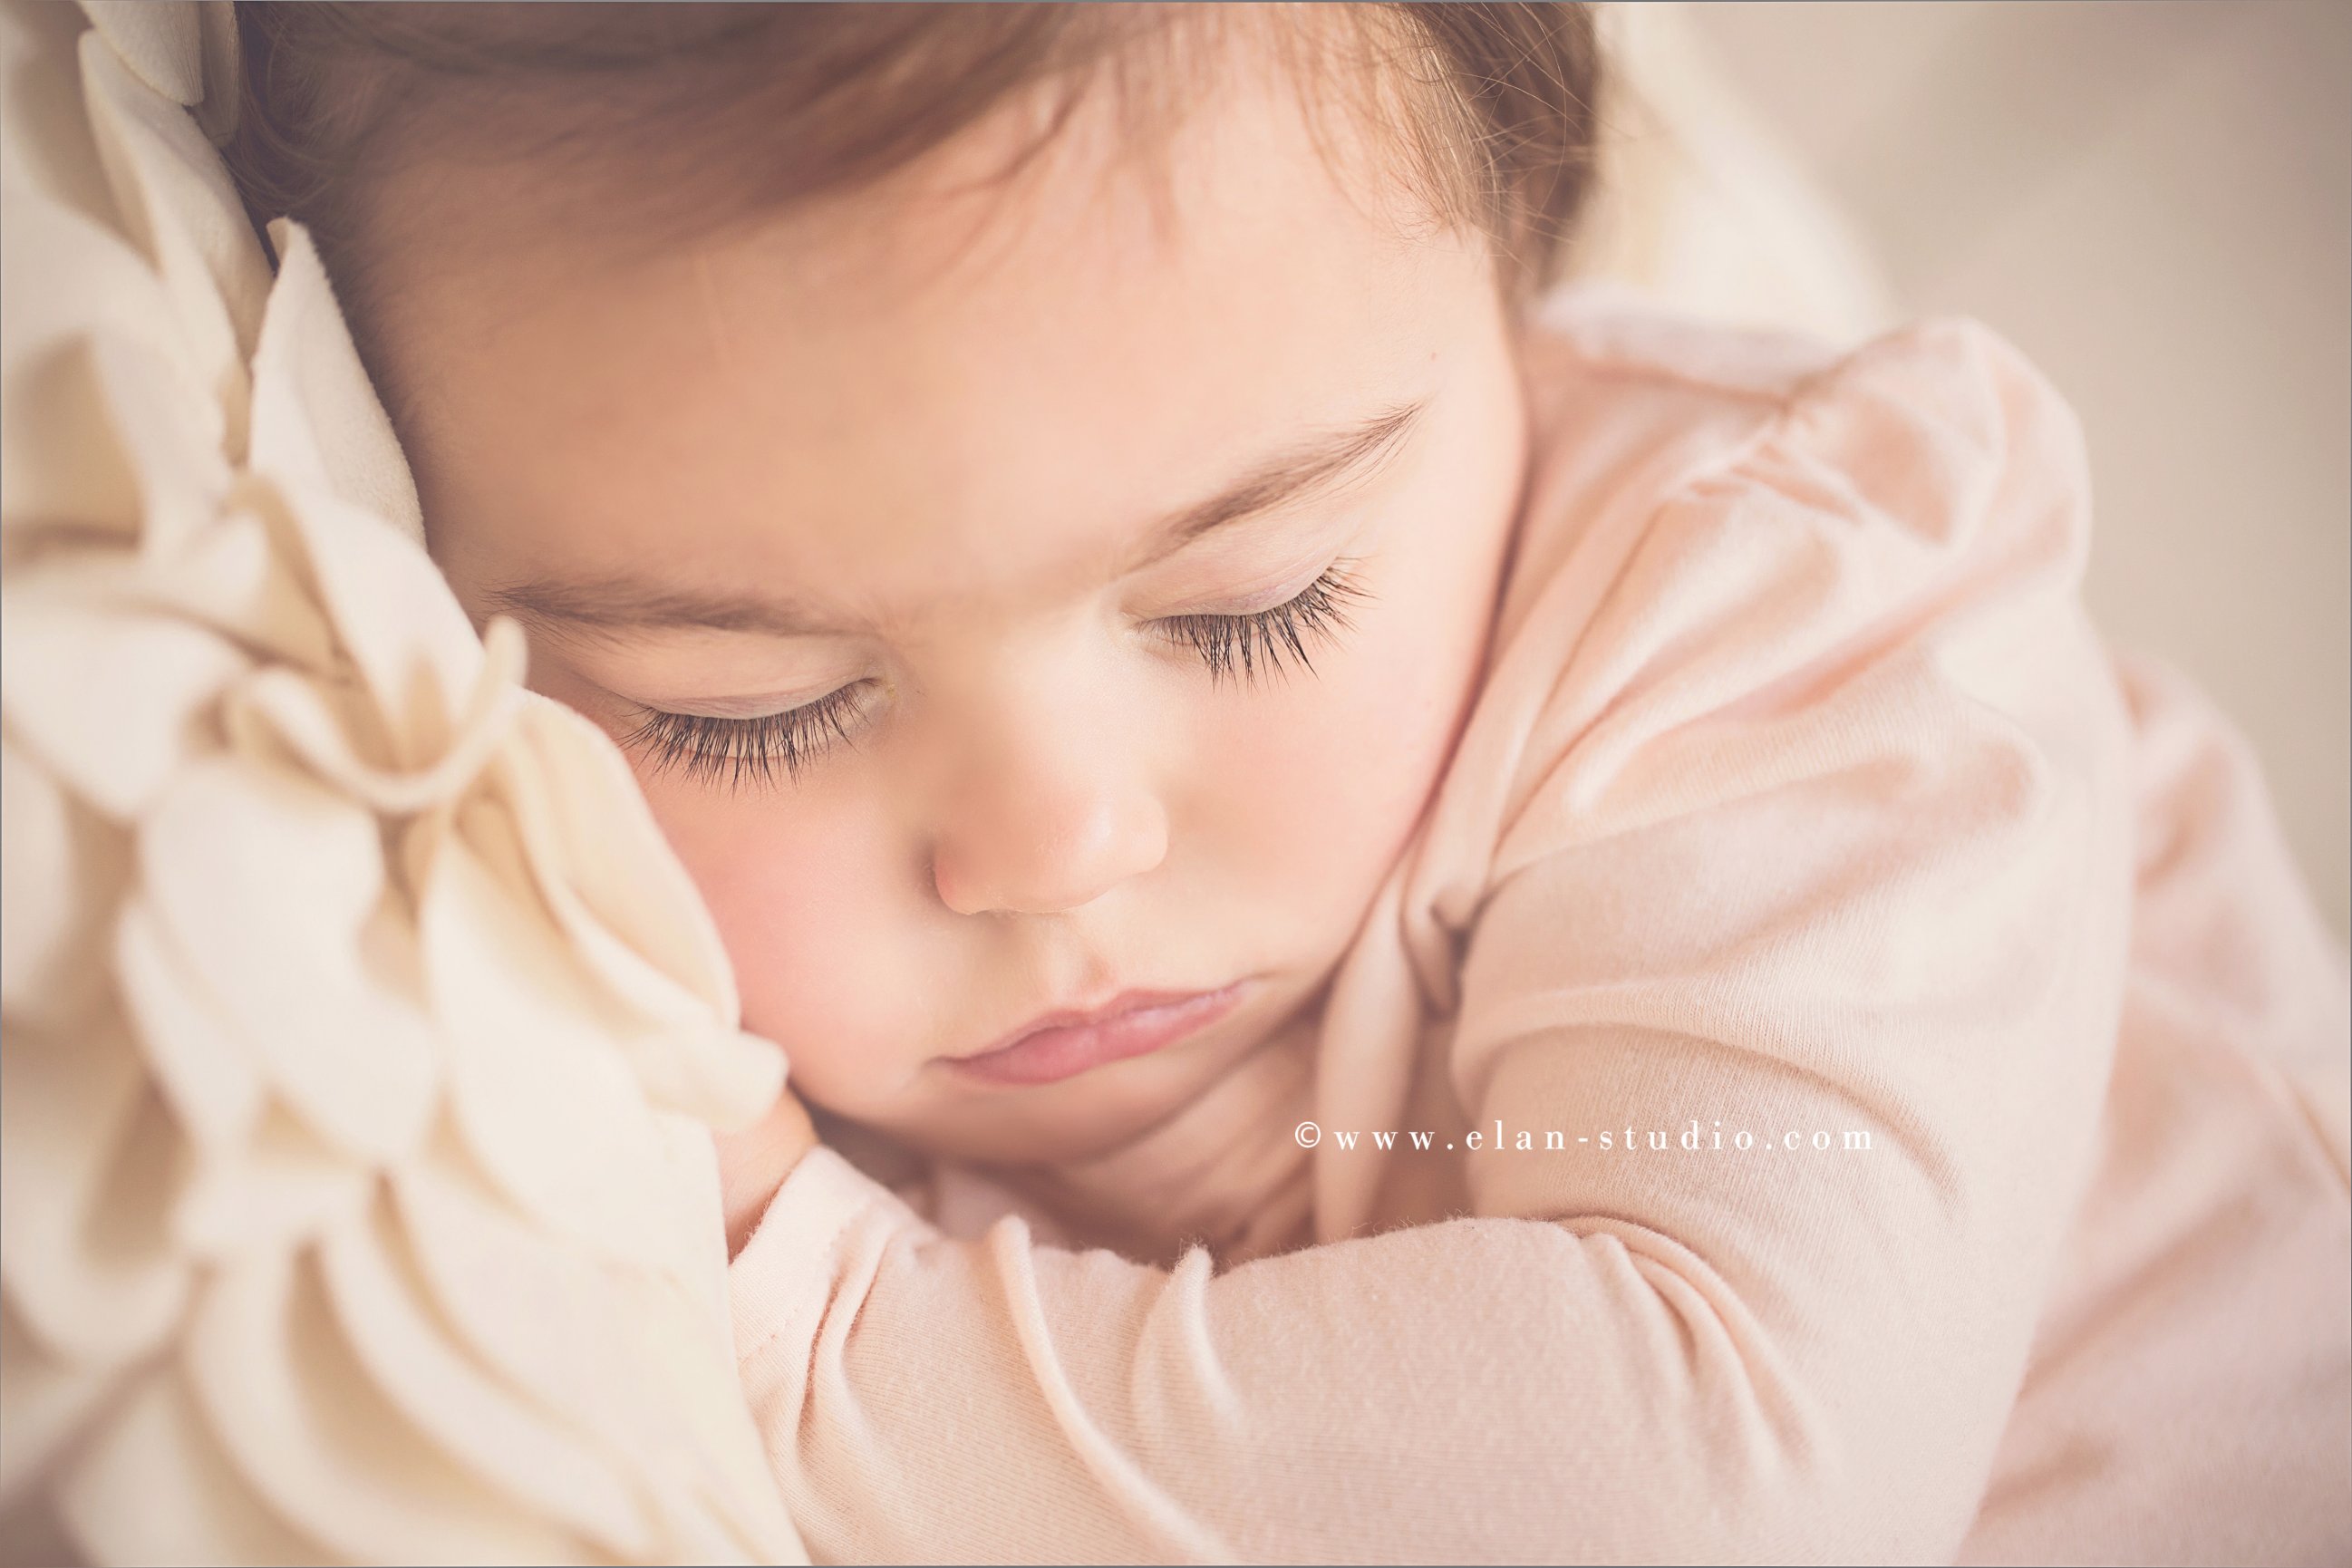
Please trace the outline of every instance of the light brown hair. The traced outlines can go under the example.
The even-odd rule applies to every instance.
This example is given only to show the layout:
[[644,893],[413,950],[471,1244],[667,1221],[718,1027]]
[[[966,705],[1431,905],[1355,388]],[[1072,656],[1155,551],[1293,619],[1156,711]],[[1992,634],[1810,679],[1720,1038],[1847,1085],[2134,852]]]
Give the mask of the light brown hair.
[[[1019,163],[1045,145],[1097,79],[1108,78],[1139,123],[1182,110],[1185,61],[1213,61],[1214,51],[1181,48],[1183,39],[1258,21],[1318,87],[1339,87],[1400,158],[1399,170],[1443,220],[1490,237],[1507,293],[1521,304],[1558,275],[1592,174],[1600,68],[1591,16],[1577,4],[1485,4],[1318,5],[665,4],[268,5],[238,1],[244,88],[226,158],[256,226],[289,215],[311,229],[365,335],[367,194],[394,167],[426,157],[558,161],[572,187],[592,187],[608,214],[617,193],[637,235],[710,227],[873,184],[907,166],[1033,88],[1048,105]],[[562,190],[567,179],[538,179],[534,190]]]

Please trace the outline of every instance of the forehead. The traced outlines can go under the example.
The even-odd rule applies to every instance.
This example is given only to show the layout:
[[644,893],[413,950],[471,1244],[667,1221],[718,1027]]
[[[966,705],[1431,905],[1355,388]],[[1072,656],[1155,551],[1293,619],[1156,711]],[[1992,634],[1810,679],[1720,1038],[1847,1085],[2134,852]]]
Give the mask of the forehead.
[[615,247],[521,217],[498,171],[421,170],[395,192],[435,243],[399,246],[377,263],[376,350],[398,393],[437,552],[477,583],[561,567],[589,577],[660,570],[672,581],[730,586],[749,571],[874,598],[970,590],[1054,566],[1080,571],[1130,544],[1134,527],[1204,493],[1301,428],[1329,428],[1425,394],[1441,345],[1493,291],[1483,244],[1426,218],[1402,186],[1347,174],[1379,165],[1344,117],[1310,114],[1283,72],[1227,70],[1144,163],[1129,155],[1127,121],[1108,99],[1087,98],[1017,180],[992,181],[1018,115],[972,133],[884,187],[670,248]]

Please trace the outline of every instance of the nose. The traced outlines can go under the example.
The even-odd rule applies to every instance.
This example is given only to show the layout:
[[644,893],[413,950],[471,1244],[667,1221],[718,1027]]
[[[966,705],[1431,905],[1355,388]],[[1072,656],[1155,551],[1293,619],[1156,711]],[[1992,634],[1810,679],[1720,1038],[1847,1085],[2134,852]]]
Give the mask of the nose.
[[1006,740],[956,771],[932,843],[932,876],[938,897],[954,912],[1058,913],[1084,907],[1122,883],[1158,868],[1168,852],[1168,823],[1162,802],[1110,737],[1071,735],[1058,747],[1034,733]]

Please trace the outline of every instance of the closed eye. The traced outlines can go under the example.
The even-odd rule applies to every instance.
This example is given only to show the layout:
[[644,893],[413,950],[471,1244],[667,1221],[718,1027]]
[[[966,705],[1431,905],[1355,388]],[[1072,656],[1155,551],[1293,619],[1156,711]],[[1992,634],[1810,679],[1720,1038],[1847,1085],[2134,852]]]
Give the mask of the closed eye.
[[[793,709],[743,719],[645,708],[620,743],[646,758],[655,772],[674,771],[698,782],[735,788],[793,781],[837,745],[849,742],[865,719],[875,681],[859,679]],[[1163,637],[1195,651],[1216,683],[1234,679],[1244,686],[1286,673],[1293,666],[1313,672],[1313,653],[1352,628],[1347,608],[1370,596],[1352,576],[1353,561],[1336,562],[1293,598],[1263,611],[1244,615],[1191,614],[1160,618],[1153,624]]]
[[1244,686],[1253,685],[1261,674],[1276,677],[1294,664],[1313,673],[1311,650],[1319,644],[1327,646],[1351,627],[1347,606],[1370,596],[1352,577],[1353,561],[1338,561],[1292,599],[1264,611],[1237,616],[1193,614],[1165,617],[1156,623],[1165,636],[1197,651],[1216,683],[1237,677]]
[[780,772],[792,781],[833,746],[849,741],[855,725],[862,717],[869,681],[856,681],[803,705],[772,714],[737,719],[646,709],[638,724],[621,739],[624,746],[646,754],[656,771],[675,770],[695,780],[739,787],[745,784],[772,784]]

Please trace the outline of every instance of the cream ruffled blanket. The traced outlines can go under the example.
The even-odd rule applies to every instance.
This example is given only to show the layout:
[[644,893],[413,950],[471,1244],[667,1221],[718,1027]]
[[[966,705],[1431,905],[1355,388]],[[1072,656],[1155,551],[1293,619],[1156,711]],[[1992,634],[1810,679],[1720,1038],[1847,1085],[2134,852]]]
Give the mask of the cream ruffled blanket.
[[[274,276],[214,149],[236,108],[234,20],[226,4],[9,4],[0,14],[0,227],[5,242],[0,449],[5,948],[0,948],[0,1485],[1,1545],[47,1552],[47,1524],[96,1561],[807,1561],[762,1459],[733,1364],[710,1130],[755,1118],[782,1086],[782,1055],[740,1034],[733,982],[707,912],[655,828],[623,757],[593,726],[523,689],[520,635],[499,622],[478,639],[425,552],[414,489],[305,233],[280,223]],[[1649,199],[1606,209],[1597,270],[1654,279],[1677,257],[1738,254],[1743,268],[1680,279],[1706,304],[1858,332],[1876,308],[1866,278],[1819,244],[1709,245],[1705,170],[1637,104],[1621,99],[1621,169]],[[1666,33],[1618,19],[1624,58],[1684,80]],[[1737,130],[1696,115],[1701,137],[1737,146]]]
[[5,950],[0,1091],[0,1501],[47,1499],[76,1547],[100,1561],[805,1561],[761,1455],[732,1363],[711,1128],[754,1119],[781,1088],[781,1054],[738,1033],[733,983],[709,917],[659,836],[619,752],[585,721],[523,689],[520,634],[501,624],[478,639],[421,546],[414,492],[305,234],[281,225],[275,279],[212,144],[235,58],[226,6],[101,5],[14,5],[5,13]]

